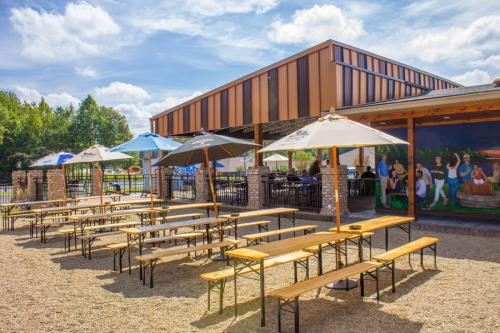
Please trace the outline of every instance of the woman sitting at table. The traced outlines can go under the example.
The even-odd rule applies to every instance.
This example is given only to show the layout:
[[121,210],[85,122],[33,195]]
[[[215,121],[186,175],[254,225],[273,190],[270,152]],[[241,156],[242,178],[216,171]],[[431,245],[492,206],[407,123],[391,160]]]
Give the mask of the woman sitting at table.
[[392,169],[391,172],[390,177],[388,181],[386,190],[386,194],[388,194],[392,192],[400,192],[401,190],[401,182],[395,169]]

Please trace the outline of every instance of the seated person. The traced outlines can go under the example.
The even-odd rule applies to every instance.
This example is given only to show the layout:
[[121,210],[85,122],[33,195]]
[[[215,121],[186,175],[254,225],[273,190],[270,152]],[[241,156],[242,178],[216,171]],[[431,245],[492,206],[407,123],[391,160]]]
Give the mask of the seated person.
[[109,187],[114,189],[114,193],[116,194],[120,194],[121,192],[121,185],[119,183],[113,182],[109,182],[108,184],[108,188]]
[[500,183],[500,162],[495,162],[493,165],[492,170],[493,168],[493,175],[492,177],[488,177],[487,180],[491,182],[496,184]]
[[371,167],[369,166],[367,166],[366,171],[362,173],[361,178],[368,179],[375,179],[376,176],[375,175],[371,170]]
[[407,172],[403,165],[397,160],[395,160],[393,167],[395,169],[398,176],[401,181],[402,181],[406,178],[407,174]]
[[417,170],[416,175],[417,176],[416,187],[415,192],[416,190],[416,194],[415,198],[417,203],[420,202],[426,203],[427,190],[427,187],[424,179],[423,178],[423,172],[419,170]]
[[473,181],[475,185],[482,185],[484,184],[486,179],[486,175],[485,174],[481,168],[479,168],[477,164],[474,164],[473,166],[472,175]]
[[315,179],[314,177],[309,175],[307,171],[308,170],[303,170],[300,179],[300,183],[304,184],[308,184],[313,183]]
[[386,190],[386,194],[388,194],[392,192],[400,192],[401,190],[401,182],[399,178],[395,169],[392,169],[391,172],[390,177],[388,181]]

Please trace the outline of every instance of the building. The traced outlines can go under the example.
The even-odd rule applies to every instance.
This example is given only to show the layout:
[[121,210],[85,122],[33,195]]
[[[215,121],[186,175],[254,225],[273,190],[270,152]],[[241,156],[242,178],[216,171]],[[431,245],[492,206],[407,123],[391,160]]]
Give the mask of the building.
[[[451,126],[459,124],[486,123],[491,127],[500,124],[500,88],[495,84],[473,87],[463,87],[447,79],[357,48],[333,40],[329,40],[240,78],[154,116],[150,119],[152,130],[164,136],[190,136],[202,129],[237,137],[253,139],[258,143],[279,138],[315,120],[323,112],[335,107],[338,113],[376,128],[392,131],[404,130],[403,136],[412,144],[403,156],[408,168],[409,213],[413,215],[416,209],[414,193],[415,181],[415,162],[418,157],[418,130],[427,126]],[[491,147],[498,146],[500,131],[489,132],[492,136]],[[262,157],[256,154],[255,166],[262,166]],[[363,148],[358,159],[363,162]],[[487,149],[487,145],[476,149]],[[458,152],[463,152],[458,148],[453,148]]]

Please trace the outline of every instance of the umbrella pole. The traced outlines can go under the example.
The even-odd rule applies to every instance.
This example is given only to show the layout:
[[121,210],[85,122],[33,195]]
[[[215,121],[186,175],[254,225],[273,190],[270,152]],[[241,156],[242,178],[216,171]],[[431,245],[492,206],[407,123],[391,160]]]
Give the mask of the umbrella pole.
[[216,203],[216,199],[214,189],[212,176],[211,169],[208,157],[208,149],[204,149],[205,160],[208,170],[209,179],[210,187],[212,198],[212,200],[214,204],[214,211],[215,217],[218,217],[218,212]]
[[335,214],[336,220],[336,226],[337,232],[340,232],[340,211],[339,192],[339,188],[338,169],[338,165],[337,148],[332,148],[333,161],[334,173],[334,180],[335,202],[335,206],[336,210]]
[[[151,151],[148,151],[149,169],[149,178],[150,198],[150,203],[151,211],[154,207],[154,202],[152,186],[152,166],[151,155]],[[152,211],[151,212],[151,221],[154,226],[155,223],[155,215],[153,211]]]
[[103,203],[103,188],[102,190],[103,175],[101,175],[101,170],[100,161],[98,161],[97,164],[98,185],[99,194],[100,198],[100,204],[102,207]]
[[65,201],[67,198],[66,180],[65,169],[64,164],[61,164],[61,167],[63,175],[63,182],[64,196]]

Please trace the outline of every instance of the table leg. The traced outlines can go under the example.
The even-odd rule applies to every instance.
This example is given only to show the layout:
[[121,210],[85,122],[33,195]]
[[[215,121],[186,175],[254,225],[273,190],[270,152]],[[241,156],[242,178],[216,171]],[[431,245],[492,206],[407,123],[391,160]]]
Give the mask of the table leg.
[[265,300],[264,281],[264,262],[262,259],[260,262],[260,283],[261,303],[261,327],[264,327],[266,319],[265,318]]
[[238,260],[237,258],[233,258],[234,275],[233,279],[234,295],[234,307],[235,311],[234,314],[236,318],[238,314],[237,309],[237,303],[238,305],[237,298],[237,264]]
[[358,253],[359,258],[359,262],[363,262],[363,238],[361,234],[358,240],[358,249],[359,255]]
[[[141,234],[139,235],[138,236],[139,254],[140,255],[142,255],[143,241],[142,237],[143,235]],[[141,281],[144,277],[145,280],[145,276],[142,275],[143,268],[142,270],[143,265],[142,261],[139,261],[140,268],[139,272],[140,278]],[[130,263],[129,266],[130,268]],[[145,272],[144,273],[145,275]]]
[[[279,213],[278,218],[278,229],[281,230],[281,216]],[[281,234],[278,235],[279,240],[281,240]]]
[[389,238],[388,240],[389,234],[389,230],[387,226],[385,229],[385,250],[388,251],[389,247]]

